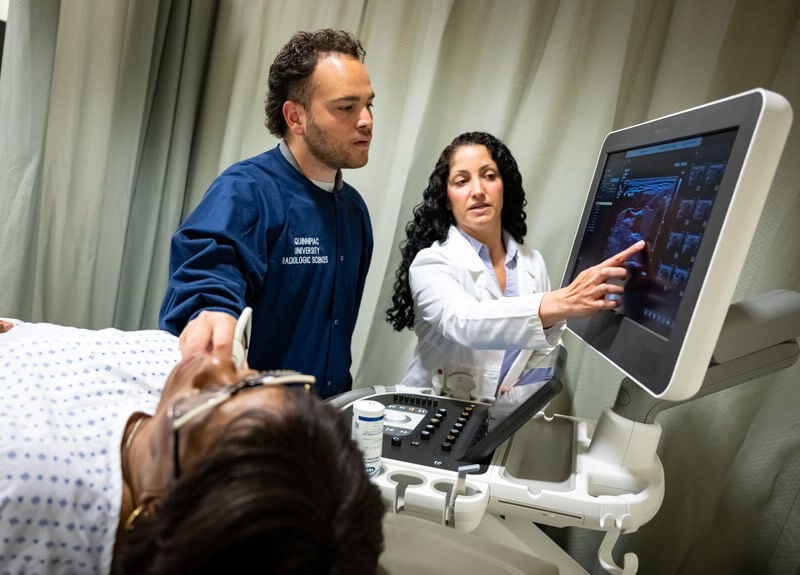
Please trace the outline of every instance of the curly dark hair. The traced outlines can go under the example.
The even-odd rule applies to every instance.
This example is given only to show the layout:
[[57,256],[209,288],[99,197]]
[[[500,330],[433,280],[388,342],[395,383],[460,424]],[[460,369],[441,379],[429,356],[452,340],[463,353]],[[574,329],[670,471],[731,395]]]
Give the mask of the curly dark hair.
[[431,174],[421,202],[413,209],[413,219],[405,225],[406,239],[400,245],[402,260],[395,274],[394,291],[392,297],[392,306],[386,311],[386,319],[397,332],[405,328],[412,329],[414,324],[414,307],[409,281],[409,267],[419,251],[430,246],[435,242],[445,240],[450,226],[456,223],[448,204],[447,187],[451,157],[459,147],[473,145],[484,145],[498,167],[503,185],[502,227],[519,244],[523,243],[527,230],[525,207],[527,203],[517,163],[507,146],[493,135],[483,132],[467,132],[456,137],[442,152]]
[[385,509],[378,489],[364,471],[363,456],[354,442],[343,413],[312,394],[286,389],[283,407],[275,410],[252,410],[239,415],[226,429],[205,457],[175,483],[152,517],[139,519],[124,549],[121,562],[122,572],[140,575],[243,573],[319,574],[377,573],[379,556],[383,549],[382,520]]
[[283,137],[287,129],[282,109],[285,101],[289,100],[297,102],[304,106],[309,106],[312,89],[310,78],[316,67],[319,55],[323,53],[338,53],[350,56],[363,62],[366,53],[361,43],[351,33],[341,30],[323,29],[315,31],[303,31],[295,33],[279,52],[269,69],[268,80],[268,90],[265,102],[266,125],[270,132],[277,137]]

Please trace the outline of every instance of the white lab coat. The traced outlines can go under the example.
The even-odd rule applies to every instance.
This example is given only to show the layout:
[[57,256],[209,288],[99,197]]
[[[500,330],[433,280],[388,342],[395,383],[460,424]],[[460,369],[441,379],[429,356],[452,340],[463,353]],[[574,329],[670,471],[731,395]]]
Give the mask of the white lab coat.
[[502,383],[507,386],[517,380],[525,367],[536,361],[558,344],[566,323],[562,321],[545,330],[539,318],[538,311],[543,293],[551,289],[544,260],[539,252],[525,245],[518,246],[517,271],[520,297],[503,297],[496,282],[477,253],[455,226],[451,226],[444,242],[437,242],[417,254],[409,269],[409,281],[415,305],[415,330],[418,340],[413,359],[402,381],[403,385],[430,387],[433,375],[441,368],[446,379],[453,380],[455,374],[463,374],[474,379],[476,397],[494,397],[505,350],[522,349]]

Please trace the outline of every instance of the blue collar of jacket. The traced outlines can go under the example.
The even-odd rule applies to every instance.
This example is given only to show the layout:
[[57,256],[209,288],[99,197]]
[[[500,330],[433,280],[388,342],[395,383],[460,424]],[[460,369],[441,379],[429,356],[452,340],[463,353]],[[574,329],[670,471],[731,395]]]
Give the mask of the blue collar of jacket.
[[[290,165],[310,181],[319,187],[314,181],[305,176],[285,140],[281,139],[278,144],[279,149],[284,158],[290,163]],[[342,171],[337,169],[337,171],[332,191],[337,192],[341,190],[344,185]]]

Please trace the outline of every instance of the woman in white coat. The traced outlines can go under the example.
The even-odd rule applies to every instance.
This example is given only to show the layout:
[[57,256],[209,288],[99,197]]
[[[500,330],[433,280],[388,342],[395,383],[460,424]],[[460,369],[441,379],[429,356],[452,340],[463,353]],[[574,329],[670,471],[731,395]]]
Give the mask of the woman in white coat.
[[392,303],[386,317],[396,331],[413,327],[418,338],[415,354],[401,384],[429,388],[435,379],[455,396],[491,397],[513,385],[523,371],[558,344],[567,319],[617,307],[624,288],[617,281],[626,278],[625,260],[644,247],[643,241],[580,273],[570,285],[551,292],[546,266],[540,253],[523,243],[526,232],[525,195],[518,166],[508,148],[497,138],[484,132],[469,132],[456,137],[439,158],[411,222],[406,225],[407,240],[401,244],[402,261],[396,273]]

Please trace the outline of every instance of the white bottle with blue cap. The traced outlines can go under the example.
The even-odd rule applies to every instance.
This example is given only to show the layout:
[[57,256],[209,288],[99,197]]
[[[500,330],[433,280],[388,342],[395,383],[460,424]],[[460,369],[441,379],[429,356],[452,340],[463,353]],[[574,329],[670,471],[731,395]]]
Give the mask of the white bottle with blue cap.
[[359,400],[353,403],[352,436],[363,453],[366,473],[371,476],[377,476],[380,472],[383,441],[383,433],[385,408],[382,403],[372,400]]

